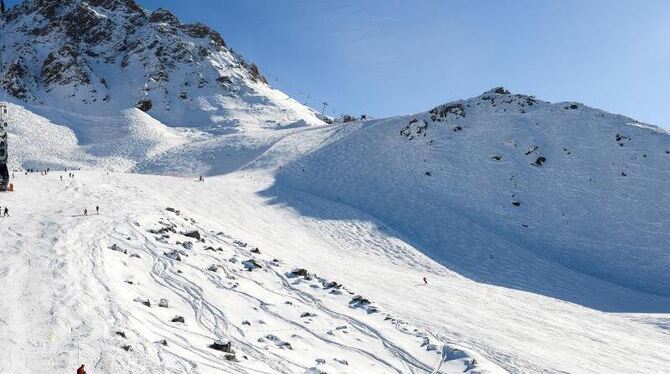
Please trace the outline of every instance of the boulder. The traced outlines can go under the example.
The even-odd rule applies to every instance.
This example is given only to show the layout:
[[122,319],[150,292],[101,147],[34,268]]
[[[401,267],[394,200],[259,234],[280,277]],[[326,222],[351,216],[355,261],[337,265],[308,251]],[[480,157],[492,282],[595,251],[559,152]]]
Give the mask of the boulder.
[[206,269],[209,271],[213,272],[217,272],[219,267],[219,265],[213,264],[211,265]]
[[120,252],[126,254],[127,254],[127,250],[121,248],[116,244],[112,244],[109,248],[114,251]]
[[209,344],[209,348],[223,352],[228,353],[232,353],[232,345],[230,341],[224,340],[215,340],[210,346]]
[[167,211],[171,212],[179,216],[181,214],[180,210],[175,209],[170,207],[167,207],[166,210]]
[[338,289],[342,287],[342,285],[334,281],[330,281],[330,282],[324,280],[322,284],[323,284],[323,289],[325,289],[326,290],[335,288]]
[[151,307],[151,303],[149,299],[147,299],[138,297],[134,299],[134,301],[142,304],[148,307]]
[[185,323],[185,318],[181,316],[175,316],[171,321],[171,322],[176,323]]
[[288,273],[286,273],[287,278],[293,278],[302,277],[307,280],[311,280],[311,277],[309,273],[306,269],[298,268],[300,269],[295,269]]
[[141,100],[134,106],[138,109],[142,110],[143,112],[147,112],[151,110],[153,106],[152,101],[149,99],[146,98]]
[[197,240],[200,240],[201,238],[201,234],[196,230],[190,230],[192,231],[183,232],[182,234],[185,236],[193,238]]
[[253,270],[258,268],[262,268],[262,266],[255,261],[257,260],[251,259],[241,262],[248,271],[253,271]]
[[179,251],[174,250],[167,253],[164,253],[165,256],[173,260],[178,261],[182,261]]
[[158,306],[162,308],[167,308],[169,307],[169,303],[167,299],[163,298],[161,298],[159,302]]

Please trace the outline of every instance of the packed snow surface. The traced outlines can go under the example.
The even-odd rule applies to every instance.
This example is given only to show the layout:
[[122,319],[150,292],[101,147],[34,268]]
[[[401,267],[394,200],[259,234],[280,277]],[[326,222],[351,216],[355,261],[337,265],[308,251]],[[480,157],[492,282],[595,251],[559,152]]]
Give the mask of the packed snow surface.
[[[662,129],[576,103],[550,103],[497,88],[476,97],[444,104],[424,113],[376,120],[332,121],[275,89],[258,68],[233,51],[217,32],[203,24],[185,24],[167,10],[146,11],[131,0],[32,0],[13,7],[4,14],[6,49],[2,84],[9,102],[9,156],[16,192],[0,195],[0,207],[9,209],[9,216],[0,218],[0,372],[71,373],[83,362],[91,373],[670,373],[670,193],[670,136]],[[51,170],[49,174],[23,172],[28,169]]]
[[[0,372],[64,372],[85,363],[92,373],[394,373],[608,373],[665,372],[669,370],[670,287],[668,237],[670,198],[664,190],[670,182],[670,136],[660,129],[575,103],[548,103],[496,89],[475,98],[447,104],[417,115],[331,125],[257,126],[249,123],[222,131],[200,127],[167,125],[135,108],[100,117],[36,106],[13,105],[9,133],[16,192],[0,195],[0,206],[10,208],[10,217],[0,218],[0,289],[4,290],[0,307]],[[51,168],[49,175],[25,174],[19,168]]]
[[[304,215],[292,207],[276,204],[259,194],[273,182],[263,173],[242,172],[198,182],[181,178],[98,172],[75,172],[75,178],[60,181],[59,174],[17,176],[18,192],[2,196],[2,205],[11,206],[11,217],[2,219],[3,263],[0,269],[0,285],[4,291],[0,314],[2,372],[65,372],[83,361],[93,373],[227,373],[231,372],[432,373],[491,372],[660,372],[668,368],[667,314],[645,315],[604,313],[543,295],[477,282],[459,275],[422,255],[418,250],[397,238],[391,227],[346,205],[316,197],[292,195],[303,202],[302,208],[358,216],[351,220],[323,220]],[[231,341],[235,359],[228,362],[225,353],[208,348],[217,340]],[[583,281],[582,288],[610,292],[614,286],[598,288],[599,283]],[[260,266],[249,271],[246,264],[251,260]],[[360,295],[372,304],[353,302]],[[102,208],[99,216],[94,213],[96,203]],[[185,322],[170,322],[180,315]],[[168,211],[166,203],[180,212]],[[202,240],[191,237],[196,230]],[[164,298],[168,307],[158,306]]]

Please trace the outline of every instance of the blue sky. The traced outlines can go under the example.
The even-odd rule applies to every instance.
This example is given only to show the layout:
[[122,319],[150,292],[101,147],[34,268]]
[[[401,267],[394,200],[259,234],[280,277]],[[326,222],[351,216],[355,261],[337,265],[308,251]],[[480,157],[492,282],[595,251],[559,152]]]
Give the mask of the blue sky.
[[331,1],[321,0],[138,0],[147,9],[169,8],[186,22],[201,21],[217,29],[232,48],[257,64],[274,85],[300,100],[316,106],[325,99],[336,113],[371,114],[378,117],[422,111],[446,101],[474,96],[494,86],[503,85],[515,92],[531,94],[549,101],[576,101],[670,128],[670,1],[532,0],[449,1],[445,0],[347,0]]

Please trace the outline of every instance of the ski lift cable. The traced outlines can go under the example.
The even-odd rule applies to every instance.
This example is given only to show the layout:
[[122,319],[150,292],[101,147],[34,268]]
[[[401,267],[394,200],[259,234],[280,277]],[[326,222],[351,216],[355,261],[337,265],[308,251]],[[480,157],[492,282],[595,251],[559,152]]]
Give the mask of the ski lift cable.
[[322,106],[321,113],[324,114],[332,114],[333,116],[337,116],[337,112],[335,108],[328,103],[329,101],[313,95],[306,91],[288,82],[277,77],[271,73],[266,73],[269,75],[277,82],[282,84],[284,86],[290,88],[298,94],[303,100],[305,105],[309,106],[317,110]]
[[310,102],[310,106],[314,107],[316,109],[323,104],[328,102],[328,100],[324,100],[321,98],[298,86],[279,77],[274,73],[264,69],[265,73],[273,80],[283,86],[290,88],[303,98],[306,102]]

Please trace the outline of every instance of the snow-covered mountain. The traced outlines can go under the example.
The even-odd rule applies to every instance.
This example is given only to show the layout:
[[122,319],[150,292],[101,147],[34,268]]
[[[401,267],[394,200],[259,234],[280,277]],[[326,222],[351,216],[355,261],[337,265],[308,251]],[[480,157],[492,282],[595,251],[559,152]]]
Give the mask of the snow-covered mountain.
[[[313,111],[269,86],[257,67],[232,51],[217,32],[202,24],[182,24],[176,16],[166,10],[146,11],[131,0],[28,0],[5,13],[7,50],[5,54],[5,70],[2,82],[10,100],[21,107],[12,109],[22,121],[14,126],[13,165],[23,156],[21,152],[33,142],[20,137],[21,125],[55,124],[49,131],[63,133],[62,125],[75,132],[55,139],[49,138],[44,147],[61,154],[61,159],[71,159],[119,169],[130,169],[166,150],[182,147],[176,152],[186,152],[194,148],[207,148],[206,159],[227,153],[215,136],[263,129],[280,129],[322,124]],[[222,170],[194,170],[195,164],[188,173],[216,173]],[[127,144],[134,139],[141,139],[131,151]],[[191,142],[207,142],[191,148]],[[78,146],[86,149],[69,152]],[[176,174],[181,170],[165,170]]]
[[57,108],[82,114],[115,114],[117,110],[137,107],[167,125],[192,126],[219,126],[263,120],[254,115],[265,112],[276,123],[287,123],[313,117],[305,108],[270,88],[255,64],[248,62],[228,48],[220,34],[203,24],[182,24],[176,16],[167,10],[161,9],[152,12],[142,9],[132,0],[28,0],[8,11],[6,18],[7,67],[2,84],[12,96],[26,103]]
[[[169,10],[146,11],[131,0],[30,0],[6,12],[8,62],[3,81],[10,100],[9,143],[16,193],[0,195],[0,206],[12,208],[0,227],[0,290],[7,290],[0,298],[0,371],[62,372],[85,360],[91,372],[118,373],[275,373],[418,373],[547,372],[594,373],[667,372],[670,368],[667,332],[670,319],[670,217],[670,135],[662,129],[574,102],[552,103],[497,88],[476,97],[448,103],[421,113],[378,120],[325,124],[315,112],[269,86],[257,68],[234,53],[216,32],[204,25],[183,25]],[[20,168],[52,168],[51,175],[22,175]],[[235,355],[213,349],[215,340],[231,342]],[[70,178],[60,179],[63,167],[87,169]],[[178,177],[206,175],[205,184]],[[84,207],[91,213],[98,204],[102,215],[81,216]]]
[[[81,361],[94,364],[97,373],[307,372],[428,373],[432,372],[593,373],[665,372],[670,367],[667,334],[670,306],[667,284],[669,199],[663,189],[670,178],[670,136],[661,129],[575,103],[550,103],[496,89],[474,98],[441,105],[425,113],[379,120],[281,130],[257,129],[254,144],[242,132],[201,140],[226,144],[226,159],[198,159],[197,141],[190,154],[150,148],[164,156],[147,161],[144,171],[162,172],[161,158],[173,168],[188,168],[194,161],[225,174],[199,183],[182,178],[90,171],[59,181],[60,170],[48,176],[16,175],[16,193],[0,196],[0,206],[11,206],[13,215],[0,226],[5,267],[0,269],[0,289],[12,289],[0,310],[1,345],[7,346],[4,370],[62,371]],[[39,139],[22,154],[20,162],[70,164],[94,168],[99,160],[121,164],[131,158],[110,158],[106,143],[91,135],[90,146],[80,146],[75,133],[42,117],[43,122],[19,121],[13,124],[15,136]],[[171,130],[145,113],[130,111],[123,116],[98,118],[94,126],[114,128],[116,121],[141,124],[124,135],[124,152],[144,154],[147,139],[173,139]],[[216,339],[233,343],[235,358],[210,347]],[[82,209],[103,206],[101,216],[82,217]],[[67,153],[49,150],[51,142],[73,145]],[[37,116],[23,109],[18,112],[35,120]]]
[[[669,304],[605,295],[593,295],[576,283],[567,289],[557,289],[552,286],[562,274],[551,269],[557,265],[648,294],[670,296],[669,252],[670,196],[666,191],[670,181],[670,135],[662,129],[572,102],[551,104],[529,96],[511,94],[501,87],[471,99],[452,102],[415,115],[357,123],[344,127],[324,145],[285,167],[278,175],[278,185],[285,185],[358,208],[399,229],[403,238],[423,248],[424,252],[466,275],[480,281],[535,292],[609,311],[639,311],[659,308],[667,309]],[[352,219],[356,217],[327,217],[322,218]],[[526,264],[519,273],[519,260]]]

